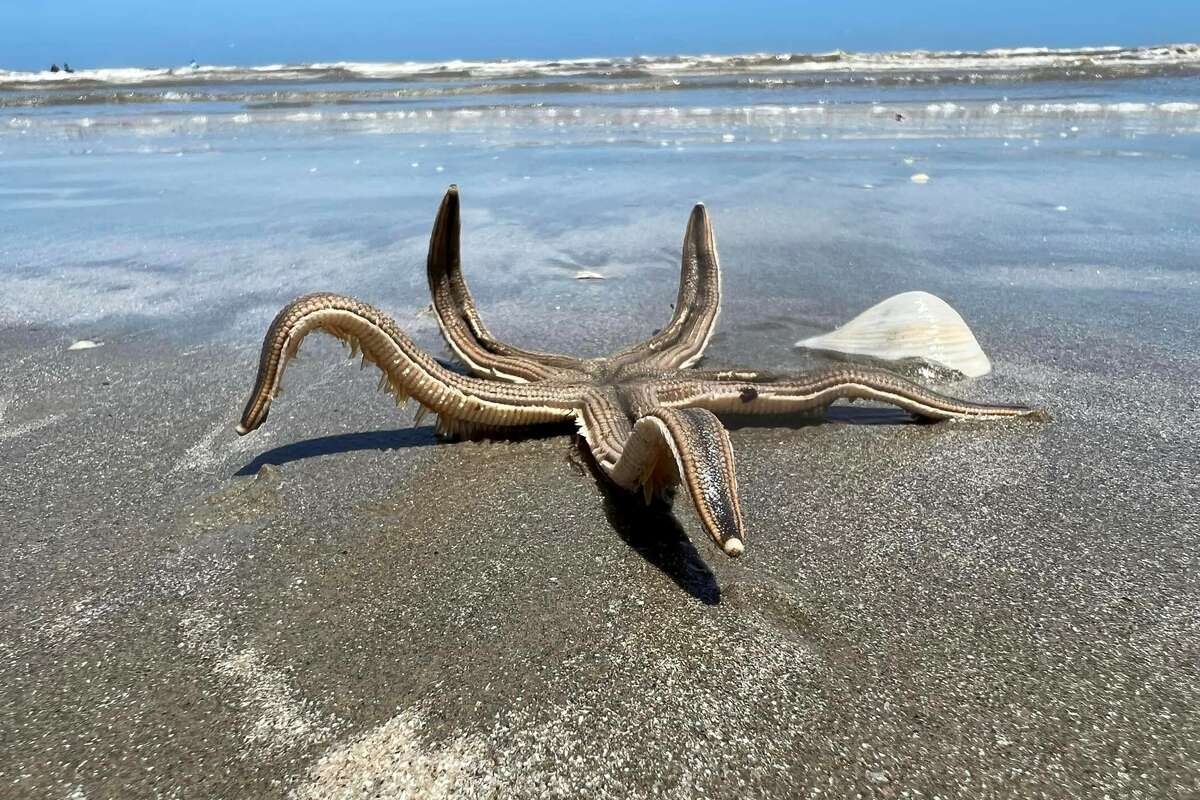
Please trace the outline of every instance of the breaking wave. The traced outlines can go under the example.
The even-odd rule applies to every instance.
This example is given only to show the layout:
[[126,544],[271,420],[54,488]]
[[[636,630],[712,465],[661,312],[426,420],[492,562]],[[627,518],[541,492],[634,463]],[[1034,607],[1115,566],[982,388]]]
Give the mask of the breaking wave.
[[[673,56],[643,56],[554,60],[516,60],[421,62],[344,62],[250,66],[210,66],[159,68],[119,68],[80,70],[70,73],[0,71],[0,91],[167,87],[215,87],[233,84],[298,83],[316,84],[369,82],[508,81],[573,78],[584,82],[574,84],[575,91],[612,91],[615,82],[661,79],[682,83],[697,77],[766,75],[796,83],[844,82],[852,78],[894,82],[939,80],[950,81],[1097,80],[1116,78],[1200,74],[1200,44],[1176,44],[1147,47],[1101,47],[1068,49],[1026,48],[941,52],[919,50],[882,53],[856,53],[852,52]],[[123,95],[93,92],[90,96],[96,103]],[[552,82],[548,90],[560,91]]]

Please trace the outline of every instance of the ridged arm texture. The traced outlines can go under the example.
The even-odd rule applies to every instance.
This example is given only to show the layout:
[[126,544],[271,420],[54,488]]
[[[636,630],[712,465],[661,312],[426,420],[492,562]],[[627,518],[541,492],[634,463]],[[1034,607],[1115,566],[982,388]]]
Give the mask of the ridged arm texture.
[[517,383],[538,381],[576,371],[582,375],[586,369],[584,360],[568,356],[526,350],[501,342],[491,335],[483,321],[461,271],[460,239],[461,219],[457,186],[450,186],[439,207],[430,241],[427,262],[427,277],[434,310],[444,339],[461,361],[477,376]]

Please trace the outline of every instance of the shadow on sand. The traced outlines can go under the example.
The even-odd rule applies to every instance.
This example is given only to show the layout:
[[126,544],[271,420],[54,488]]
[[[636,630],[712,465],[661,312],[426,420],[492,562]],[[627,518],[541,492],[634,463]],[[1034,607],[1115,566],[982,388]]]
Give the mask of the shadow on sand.
[[[647,506],[640,495],[615,487],[600,470],[584,446],[579,458],[573,460],[590,473],[604,497],[604,511],[611,525],[625,543],[696,599],[712,606],[720,602],[721,591],[714,574],[675,517],[669,503],[659,498]],[[309,458],[363,450],[381,451],[434,445],[440,442],[431,426],[324,436],[286,444],[261,453],[237,472],[239,476],[255,475],[264,464],[276,466]],[[829,408],[824,416],[801,415],[794,418],[771,420],[781,427],[804,427],[825,422],[871,425],[911,424],[919,420],[899,409],[838,405]],[[513,439],[537,439],[561,435],[570,429],[534,429],[514,433]],[[764,417],[729,417],[726,424],[730,430],[763,426]]]
[[314,457],[366,450],[384,451],[404,448],[430,446],[438,442],[432,426],[425,426],[381,431],[372,431],[324,436],[286,444],[261,453],[239,470],[236,475],[242,476],[256,474],[263,465],[277,466]]
[[581,453],[571,461],[585,465],[603,496],[604,512],[610,524],[623,541],[643,558],[670,578],[682,589],[705,604],[714,605],[720,603],[721,591],[714,574],[687,535],[673,513],[670,503],[658,498],[647,505],[640,493],[629,492],[611,483],[601,471],[585,447],[580,447]]
[[893,425],[923,425],[934,421],[921,418],[899,408],[872,406],[844,403],[830,406],[823,413],[799,413],[792,415],[774,415],[767,417],[756,415],[736,415],[722,414],[721,419],[726,429],[732,431],[744,428],[756,428],[765,427],[798,429],[826,424],[843,424],[872,426]]
[[640,496],[614,486],[605,479],[597,482],[604,495],[604,510],[611,525],[624,542],[648,562],[672,579],[679,587],[698,600],[708,605],[717,605],[721,598],[721,590],[715,575],[686,534],[667,502],[656,500],[648,507]]

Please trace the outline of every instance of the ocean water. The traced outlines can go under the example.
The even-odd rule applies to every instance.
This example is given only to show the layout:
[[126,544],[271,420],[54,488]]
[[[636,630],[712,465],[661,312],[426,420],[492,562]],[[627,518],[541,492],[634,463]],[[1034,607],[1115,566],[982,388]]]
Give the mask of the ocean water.
[[[429,228],[441,192],[453,181],[463,189],[465,266],[497,329],[525,341],[545,337],[548,325],[581,352],[598,352],[627,340],[670,309],[681,233],[691,203],[704,200],[713,213],[727,276],[727,338],[714,342],[716,352],[768,351],[787,364],[788,345],[894,292],[916,288],[938,291],[984,315],[1035,287],[1194,291],[1200,109],[1200,46],[1173,45],[1156,48],[599,59],[580,61],[214,67],[0,75],[0,326],[53,326],[65,340],[136,330],[254,340],[279,302],[313,288],[353,292],[387,307],[434,346],[437,334],[426,316],[422,269]],[[608,281],[576,282],[578,270],[600,272]]]

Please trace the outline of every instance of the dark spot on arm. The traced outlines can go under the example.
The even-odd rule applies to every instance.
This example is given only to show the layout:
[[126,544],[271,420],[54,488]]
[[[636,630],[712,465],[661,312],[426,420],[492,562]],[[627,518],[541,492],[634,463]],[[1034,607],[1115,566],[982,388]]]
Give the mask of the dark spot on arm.
[[758,397],[758,392],[756,388],[749,386],[741,388],[739,395],[742,403],[750,403]]

